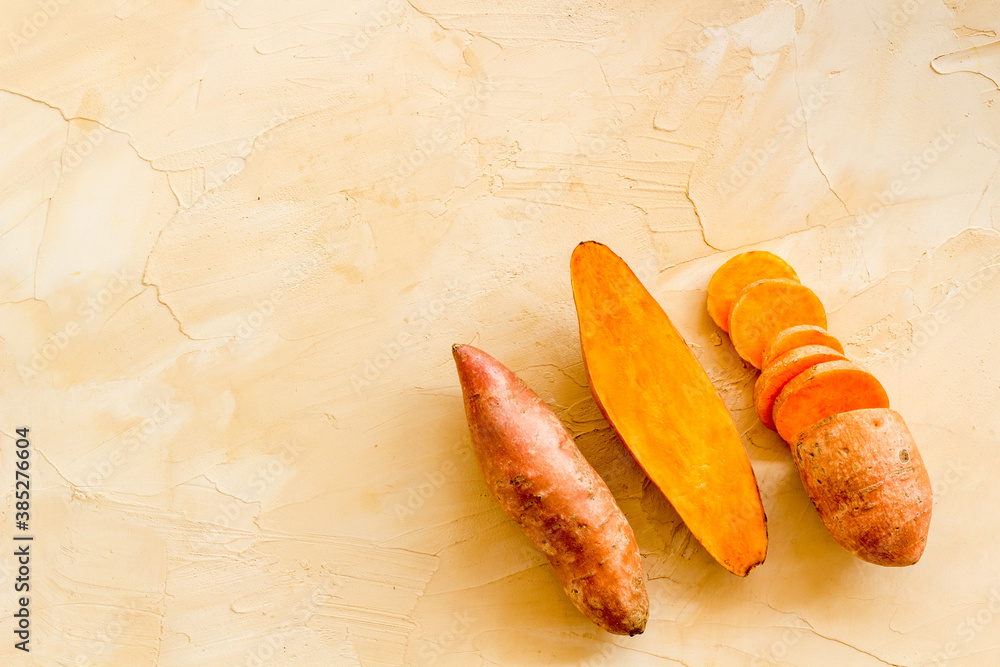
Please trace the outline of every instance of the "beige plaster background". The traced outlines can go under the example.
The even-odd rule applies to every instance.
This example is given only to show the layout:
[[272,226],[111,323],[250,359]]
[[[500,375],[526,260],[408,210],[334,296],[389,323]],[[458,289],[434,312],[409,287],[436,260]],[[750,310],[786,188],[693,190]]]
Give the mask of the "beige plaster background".
[[[0,663],[16,665],[455,665],[994,665],[1000,663],[1000,340],[1000,89],[1000,16],[991,0],[822,1],[391,0],[295,1],[3,0],[0,9],[0,414],[4,505],[0,551]],[[883,381],[921,447],[936,490],[930,541],[921,563],[906,569],[881,569],[850,557],[824,532],[783,443],[757,422],[749,399],[754,378],[704,312],[705,285],[714,269],[736,251],[762,247],[786,257],[829,308],[831,331]],[[594,406],[583,369],[568,275],[569,253],[582,239],[601,239],[629,261],[681,329],[733,411],[761,485],[771,536],[767,561],[743,581],[714,564],[632,462]],[[542,557],[489,496],[472,458],[450,345],[477,344],[510,366],[553,406],[614,492],[637,533],[650,581],[652,615],[646,633],[633,639],[605,635],[574,610]],[[13,437],[20,425],[32,428],[32,652],[13,650]]]

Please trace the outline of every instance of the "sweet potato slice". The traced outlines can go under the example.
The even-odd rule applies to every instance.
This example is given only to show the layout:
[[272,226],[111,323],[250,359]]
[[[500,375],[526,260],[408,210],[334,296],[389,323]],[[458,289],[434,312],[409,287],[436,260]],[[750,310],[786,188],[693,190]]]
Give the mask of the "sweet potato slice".
[[632,530],[604,481],[584,458],[560,420],[540,398],[500,362],[479,349],[462,344],[452,347],[464,396],[464,400],[474,451],[487,485],[504,510],[545,553],[571,601],[594,623],[611,633],[633,635],[641,633],[646,625],[649,606],[645,578],[637,544]]
[[766,251],[750,251],[736,255],[725,262],[715,273],[708,284],[707,309],[714,322],[724,331],[729,332],[729,315],[733,304],[745,287],[762,279],[775,278],[787,279],[798,282],[798,277],[792,267],[778,256]]
[[695,537],[720,564],[741,577],[765,559],[767,540],[766,519],[754,473],[732,418],[720,396],[687,344],[659,305],[620,257],[598,242],[584,242],[575,249],[571,261],[572,285],[579,321],[584,359],[595,401],[644,471],[665,495]]
[[768,344],[765,348],[762,359],[764,369],[776,358],[793,349],[805,346],[820,345],[833,349],[843,354],[844,348],[840,341],[823,328],[812,325],[801,325],[788,328],[780,332]]
[[889,399],[880,382],[865,369],[850,361],[830,361],[813,366],[788,382],[775,400],[772,414],[776,429],[783,439],[790,444],[795,443],[800,433],[813,424],[835,414],[863,409],[889,408]]
[[732,342],[740,357],[757,368],[761,368],[764,348],[779,332],[791,326],[810,324],[825,328],[827,324],[826,311],[816,294],[810,289],[795,281],[784,279],[764,279],[751,284],[742,291],[733,306],[730,314],[729,331]]
[[772,413],[775,400],[787,383],[812,366],[829,361],[847,360],[843,354],[834,349],[819,345],[812,345],[794,349],[782,355],[766,366],[763,372],[756,381],[754,392],[754,404],[761,422],[770,429],[775,429]]
[[803,483],[829,532],[842,547],[862,560],[884,566],[908,566],[919,561],[926,544],[932,509],[932,492],[929,476],[910,432],[899,414],[889,409],[864,409],[832,415],[808,428],[799,436],[792,449]]

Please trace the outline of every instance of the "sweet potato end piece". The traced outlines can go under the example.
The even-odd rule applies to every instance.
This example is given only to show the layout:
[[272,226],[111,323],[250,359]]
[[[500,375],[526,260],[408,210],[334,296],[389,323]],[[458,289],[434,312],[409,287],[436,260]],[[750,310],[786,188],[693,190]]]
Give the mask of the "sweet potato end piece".
[[857,410],[832,415],[811,426],[801,434],[792,449],[804,485],[832,537],[846,550],[861,559],[877,565],[899,567],[912,565],[919,561],[926,546],[932,512],[933,496],[930,479],[917,446],[902,417],[895,411],[883,408]]

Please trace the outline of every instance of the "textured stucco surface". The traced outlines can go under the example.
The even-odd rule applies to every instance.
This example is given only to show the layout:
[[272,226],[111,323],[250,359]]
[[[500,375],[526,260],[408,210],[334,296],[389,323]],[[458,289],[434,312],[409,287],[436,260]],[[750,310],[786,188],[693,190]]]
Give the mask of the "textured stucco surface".
[[[4,0],[0,12],[0,412],[3,510],[0,555],[0,663],[16,665],[797,665],[984,665],[1000,663],[1000,436],[1000,44],[995,3],[930,0],[607,2],[603,0],[348,0],[344,2]],[[830,329],[883,383],[920,445],[936,494],[926,555],[914,568],[884,569],[854,560],[826,535],[784,444],[758,423],[750,399],[755,373],[741,362],[704,310],[705,287],[713,270],[736,251],[764,248],[784,256],[830,310]],[[770,526],[769,558],[744,581],[715,565],[617,442],[589,395],[567,271],[571,250],[585,238],[606,242],[631,264],[685,335],[733,412],[758,478]],[[490,497],[472,458],[450,346],[458,341],[478,345],[512,368],[554,408],[615,494],[635,530],[649,578],[652,614],[646,634],[630,639],[603,634],[572,607],[544,559]],[[33,436],[32,653],[13,650],[13,436],[25,424]]]

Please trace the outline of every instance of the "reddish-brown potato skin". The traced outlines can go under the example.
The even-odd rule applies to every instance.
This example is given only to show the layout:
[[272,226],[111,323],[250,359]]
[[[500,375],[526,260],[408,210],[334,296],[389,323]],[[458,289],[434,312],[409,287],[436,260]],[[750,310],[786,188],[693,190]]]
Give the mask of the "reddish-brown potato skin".
[[584,458],[560,420],[540,398],[501,363],[478,348],[460,344],[452,347],[461,384],[474,451],[485,481],[502,507],[547,556],[568,596],[579,609],[598,626],[614,634],[635,635],[643,632],[648,618],[649,604],[642,562],[633,531],[604,481]]
[[899,413],[886,408],[874,408],[836,414],[815,424],[801,434],[792,449],[803,483],[829,532],[842,547],[862,560],[884,566],[909,566],[919,560],[925,548],[932,511],[932,493],[929,476],[910,432]]

